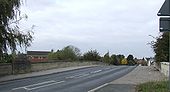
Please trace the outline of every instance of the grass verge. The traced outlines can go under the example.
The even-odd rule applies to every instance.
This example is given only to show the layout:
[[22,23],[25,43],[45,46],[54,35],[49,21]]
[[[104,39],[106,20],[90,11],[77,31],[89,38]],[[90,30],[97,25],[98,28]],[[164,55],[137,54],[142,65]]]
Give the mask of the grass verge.
[[170,88],[169,90],[170,86],[170,84],[169,86],[170,82],[168,81],[158,81],[154,82],[149,82],[138,85],[136,90],[138,91],[136,92],[170,92]]

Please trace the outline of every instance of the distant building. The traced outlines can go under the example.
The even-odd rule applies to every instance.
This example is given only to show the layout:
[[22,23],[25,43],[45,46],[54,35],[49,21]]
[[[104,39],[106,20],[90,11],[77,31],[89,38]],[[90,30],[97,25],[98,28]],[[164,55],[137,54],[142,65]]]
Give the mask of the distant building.
[[43,62],[48,61],[48,54],[51,52],[49,51],[27,51],[27,56],[31,63],[32,62]]
[[143,59],[138,59],[137,64],[140,66],[147,66],[147,61]]
[[154,58],[149,58],[145,59],[147,60],[147,65],[150,66],[154,64]]

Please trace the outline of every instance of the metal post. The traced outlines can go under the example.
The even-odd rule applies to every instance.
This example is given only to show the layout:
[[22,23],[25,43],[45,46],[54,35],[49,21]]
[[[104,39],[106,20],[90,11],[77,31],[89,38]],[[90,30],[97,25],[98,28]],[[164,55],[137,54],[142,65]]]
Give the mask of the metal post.
[[[169,65],[169,87],[168,85],[170,91],[170,63]],[[169,49],[169,64],[170,62],[170,47]],[[170,0],[169,1],[169,13],[170,11]],[[170,37],[169,39],[169,47],[170,45]],[[169,33],[169,38],[170,36],[170,31]]]

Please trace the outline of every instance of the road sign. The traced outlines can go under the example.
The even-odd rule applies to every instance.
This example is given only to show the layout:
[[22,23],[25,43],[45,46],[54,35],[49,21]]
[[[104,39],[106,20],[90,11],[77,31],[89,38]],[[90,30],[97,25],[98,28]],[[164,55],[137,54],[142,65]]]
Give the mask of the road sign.
[[170,17],[166,18],[165,16],[164,18],[160,18],[160,22],[159,26],[160,32],[169,31],[170,33]]
[[170,16],[170,0],[165,0],[164,4],[162,6],[157,15],[160,16]]

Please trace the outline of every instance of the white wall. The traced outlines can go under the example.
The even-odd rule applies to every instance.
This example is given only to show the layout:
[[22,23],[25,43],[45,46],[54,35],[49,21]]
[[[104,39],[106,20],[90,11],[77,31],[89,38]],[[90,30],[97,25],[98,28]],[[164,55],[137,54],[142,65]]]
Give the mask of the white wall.
[[168,77],[169,75],[169,62],[161,62],[161,70],[160,68],[161,72],[161,73],[166,74],[164,75]]

